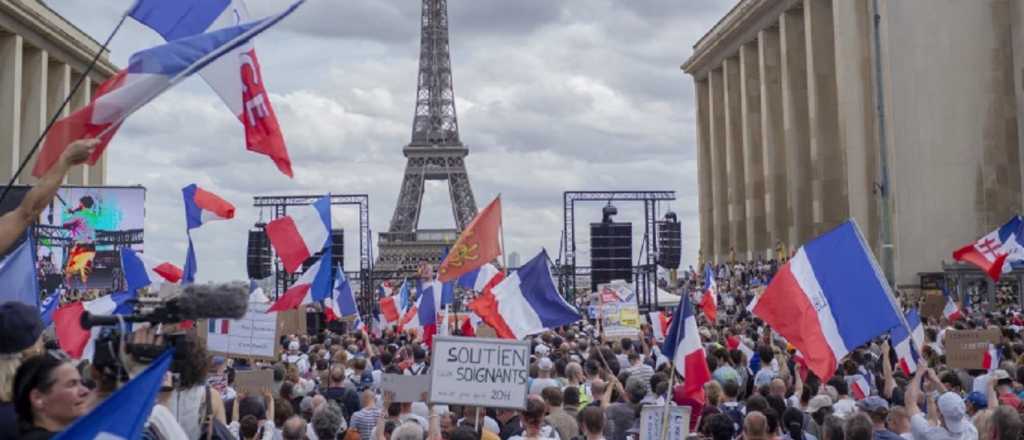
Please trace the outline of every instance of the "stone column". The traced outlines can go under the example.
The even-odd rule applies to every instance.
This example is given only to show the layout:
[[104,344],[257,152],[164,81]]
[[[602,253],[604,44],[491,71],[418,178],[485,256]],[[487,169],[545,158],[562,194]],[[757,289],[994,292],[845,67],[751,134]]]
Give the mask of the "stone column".
[[810,149],[812,168],[812,188],[814,235],[819,235],[849,218],[849,204],[847,195],[845,154],[839,141],[838,102],[837,96],[835,42],[833,22],[832,0],[804,0],[804,14],[807,70]]
[[726,112],[722,69],[714,69],[709,74],[709,86],[710,90],[709,99],[711,165],[712,175],[712,191],[714,251],[712,261],[721,263],[728,254],[730,242],[728,224],[729,220],[728,211],[726,157],[725,154],[727,146],[726,141],[725,118]]
[[0,155],[0,181],[7,183],[18,165],[21,126],[22,54],[23,40],[20,35],[0,33],[0,60],[4,60],[0,65],[0,142],[3,146],[0,150],[8,153]]
[[[1012,77],[1017,111],[1016,113],[1017,141],[1019,172],[1024,177],[1024,111],[1024,63],[1024,0],[1010,0],[1011,43],[1013,55],[1012,64]],[[1022,302],[1024,302],[1024,288],[1021,292]],[[1020,201],[1024,205],[1024,198]],[[1021,196],[1024,197],[1024,191]]]
[[[92,83],[90,78],[85,78],[82,84],[73,96],[70,104],[72,112],[88,104],[91,99]],[[72,185],[84,185],[88,184],[85,168],[85,166],[76,166],[71,169],[66,180],[67,184]],[[81,75],[77,73],[72,73],[72,83],[76,82]]]
[[871,55],[873,42],[872,26],[869,0],[833,0],[836,82],[838,101],[839,143],[846,156],[846,182],[850,217],[856,219],[875,255],[880,255],[880,212],[874,184],[879,181],[879,149],[876,128],[877,114],[874,105],[874,73]]
[[699,189],[698,199],[699,207],[700,237],[700,254],[705,259],[711,259],[714,254],[714,228],[712,188],[711,147],[710,130],[709,101],[710,92],[709,81],[705,80],[695,80],[695,90],[697,110],[697,146]]
[[802,244],[813,237],[811,186],[812,168],[809,143],[806,46],[803,15],[801,10],[790,10],[780,15],[780,42],[784,132],[786,153],[787,186],[792,218],[789,239],[791,249]]
[[[70,90],[71,82],[71,70],[70,66],[59,61],[51,59],[48,70],[47,82],[47,103],[46,118],[51,118],[67,96]],[[61,117],[67,116],[70,112],[70,105],[61,112]],[[67,176],[65,176],[64,183],[67,184]],[[34,166],[35,160],[32,161]]]
[[725,59],[723,63],[723,71],[725,86],[726,113],[725,117],[726,129],[726,170],[728,178],[729,226],[730,257],[734,251],[737,259],[745,259],[748,251],[746,236],[746,227],[747,219],[746,208],[745,169],[743,159],[743,147],[741,95],[741,80],[738,56]]
[[[17,167],[20,163],[28,158],[29,153],[45,127],[47,120],[47,95],[48,81],[47,77],[49,61],[47,52],[41,49],[27,46],[23,48],[21,138]],[[19,177],[18,183],[25,184],[32,184],[39,180],[31,175],[32,164],[29,164]]]
[[792,212],[788,196],[788,180],[783,113],[783,98],[782,94],[780,40],[778,27],[770,27],[759,32],[758,41],[761,107],[761,119],[762,139],[764,150],[764,173],[766,185],[766,192],[765,196],[766,208],[768,243],[774,251],[777,244],[786,244],[787,249],[791,243],[789,233],[792,222]]
[[765,212],[765,179],[763,169],[763,151],[761,121],[761,105],[758,42],[754,41],[740,47],[740,64],[743,144],[747,219],[746,226],[746,233],[750,259],[765,258],[771,246],[767,240],[767,222]]

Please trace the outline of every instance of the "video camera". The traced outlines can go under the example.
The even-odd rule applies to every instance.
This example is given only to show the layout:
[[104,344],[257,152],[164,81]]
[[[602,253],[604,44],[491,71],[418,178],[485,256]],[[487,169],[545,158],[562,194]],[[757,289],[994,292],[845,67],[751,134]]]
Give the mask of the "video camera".
[[[96,341],[93,364],[97,367],[117,374],[119,378],[126,378],[126,367],[120,362],[121,342],[127,335],[122,333],[121,323],[147,323],[151,325],[173,324],[204,319],[240,319],[245,315],[248,305],[248,286],[242,283],[190,285],[183,288],[177,285],[165,284],[155,296],[142,294],[133,301],[133,313],[128,315],[95,315],[84,311],[80,321],[81,326],[86,329],[99,326],[112,328],[103,330]],[[176,349],[171,371],[177,372],[176,366],[182,358],[192,351],[187,345],[184,332],[162,333],[163,344],[135,343],[126,343],[124,352],[131,355],[136,361],[143,364],[151,362],[169,347]]]

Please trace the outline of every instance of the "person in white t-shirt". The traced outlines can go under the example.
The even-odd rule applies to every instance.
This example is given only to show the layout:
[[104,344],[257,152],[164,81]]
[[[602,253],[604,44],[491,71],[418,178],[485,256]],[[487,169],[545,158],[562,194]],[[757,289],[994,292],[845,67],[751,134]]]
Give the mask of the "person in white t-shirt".
[[544,357],[538,361],[538,378],[532,379],[529,389],[529,394],[539,396],[544,388],[551,387],[560,387],[559,381],[550,377],[553,369],[554,369],[554,365],[550,358]]

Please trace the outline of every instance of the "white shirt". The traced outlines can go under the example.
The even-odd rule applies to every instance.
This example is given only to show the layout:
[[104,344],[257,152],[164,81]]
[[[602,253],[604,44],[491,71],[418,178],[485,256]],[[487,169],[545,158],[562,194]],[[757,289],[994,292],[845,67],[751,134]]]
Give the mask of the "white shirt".
[[187,438],[187,435],[169,409],[161,404],[157,404],[153,408],[148,420],[148,425],[152,426],[166,439],[176,439]]
[[290,364],[294,364],[298,370],[299,374],[305,375],[309,370],[310,366],[307,354],[301,353],[296,354],[285,354],[284,359],[285,363]]

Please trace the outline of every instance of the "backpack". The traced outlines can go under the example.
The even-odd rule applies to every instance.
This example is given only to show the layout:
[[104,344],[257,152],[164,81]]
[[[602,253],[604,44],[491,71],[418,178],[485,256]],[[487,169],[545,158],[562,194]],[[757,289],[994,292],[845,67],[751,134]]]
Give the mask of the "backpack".
[[743,421],[745,416],[742,404],[732,405],[727,406],[723,404],[718,408],[722,413],[726,415],[734,422],[734,427],[738,430],[735,432],[740,432],[739,429],[743,428]]
[[201,429],[200,440],[234,440],[234,436],[231,432],[228,427],[215,418],[212,413],[211,397],[210,386],[205,386],[205,395],[206,399],[203,404],[204,410],[202,412],[200,425]]

